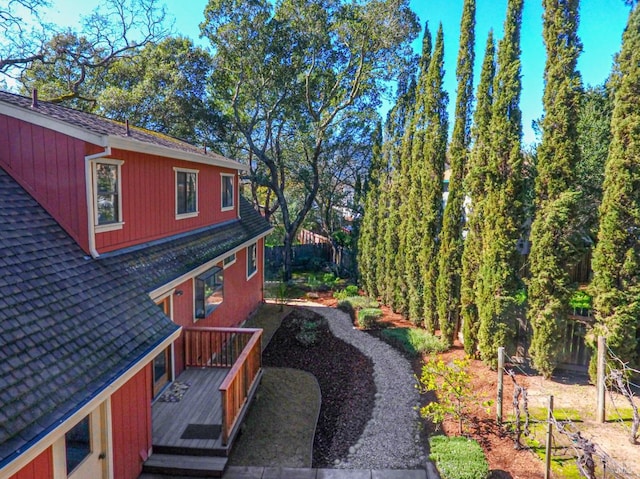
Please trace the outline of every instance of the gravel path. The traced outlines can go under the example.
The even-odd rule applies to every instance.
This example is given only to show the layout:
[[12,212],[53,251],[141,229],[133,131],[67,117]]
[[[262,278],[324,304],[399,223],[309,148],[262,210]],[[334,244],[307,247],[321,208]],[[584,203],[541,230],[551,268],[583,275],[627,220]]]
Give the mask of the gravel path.
[[331,331],[335,336],[356,347],[374,362],[374,380],[377,391],[373,415],[357,443],[351,447],[348,456],[335,464],[335,468],[354,469],[410,469],[424,467],[427,461],[421,444],[419,430],[419,417],[416,408],[419,404],[419,395],[415,387],[415,378],[409,362],[397,351],[390,346],[376,338],[353,327],[348,315],[339,310],[321,305],[304,305],[310,310],[326,318]]

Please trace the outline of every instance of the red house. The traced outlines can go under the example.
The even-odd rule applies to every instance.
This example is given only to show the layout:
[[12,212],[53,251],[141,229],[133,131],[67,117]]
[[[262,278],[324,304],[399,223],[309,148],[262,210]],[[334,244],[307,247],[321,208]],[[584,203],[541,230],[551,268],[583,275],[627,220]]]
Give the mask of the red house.
[[242,164],[174,139],[86,113],[0,91],[0,477],[13,479],[80,478],[136,479],[143,470],[172,473],[223,470],[231,444],[261,376],[260,330],[238,328],[263,300],[263,239],[272,229],[239,193],[238,179]]

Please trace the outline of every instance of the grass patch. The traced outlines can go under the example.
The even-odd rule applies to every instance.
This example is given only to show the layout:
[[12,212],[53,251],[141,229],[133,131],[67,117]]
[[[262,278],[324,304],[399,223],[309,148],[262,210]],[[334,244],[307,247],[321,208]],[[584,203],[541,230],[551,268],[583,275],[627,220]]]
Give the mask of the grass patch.
[[320,407],[320,388],[314,376],[301,370],[282,368],[265,368],[263,378],[254,402],[251,407],[229,458],[229,465],[236,466],[281,467],[302,467],[307,468],[312,466],[313,444],[315,429]]
[[480,445],[474,440],[460,437],[434,436],[430,438],[430,459],[434,461],[443,479],[485,479],[488,475],[489,467],[483,451]]
[[382,339],[396,347],[400,348],[410,355],[415,357],[425,353],[443,352],[447,350],[446,345],[437,337],[423,329],[413,328],[389,328],[381,331],[381,335]]
[[244,327],[249,328],[263,328],[262,349],[264,351],[272,337],[280,326],[284,318],[292,311],[291,307],[284,305],[279,305],[267,303],[261,305],[255,313],[245,322]]

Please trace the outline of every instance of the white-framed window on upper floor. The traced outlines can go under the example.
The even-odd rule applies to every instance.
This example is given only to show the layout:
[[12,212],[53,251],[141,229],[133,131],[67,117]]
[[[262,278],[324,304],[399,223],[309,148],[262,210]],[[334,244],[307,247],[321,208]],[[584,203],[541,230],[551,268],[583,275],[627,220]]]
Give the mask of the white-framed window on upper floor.
[[236,262],[236,253],[233,253],[228,256],[224,258],[223,263],[223,268],[225,269],[230,266]]
[[194,290],[195,302],[194,307],[196,320],[205,318],[215,310],[223,302],[224,294],[224,277],[223,268],[219,266],[214,266],[198,276],[194,280]]
[[198,215],[198,176],[199,170],[178,168],[174,167],[176,187],[176,211],[176,219],[180,219],[194,217]]
[[229,174],[221,173],[221,207],[222,211],[228,211],[234,209],[235,203],[235,190],[234,185],[235,179],[235,175]]
[[122,210],[122,204],[121,167],[124,161],[111,159],[103,159],[93,162],[92,174],[93,178],[94,222],[96,232],[101,232],[119,229],[123,227]]
[[247,281],[251,278],[256,274],[257,270],[257,243],[253,243],[253,244],[247,247]]

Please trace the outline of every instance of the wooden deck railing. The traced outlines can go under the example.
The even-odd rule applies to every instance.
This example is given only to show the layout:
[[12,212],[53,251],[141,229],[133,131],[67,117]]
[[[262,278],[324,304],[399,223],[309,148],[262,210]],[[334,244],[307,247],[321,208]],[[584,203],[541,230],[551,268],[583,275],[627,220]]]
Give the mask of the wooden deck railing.
[[262,329],[236,328],[184,328],[185,340],[185,367],[231,367],[220,387],[222,410],[222,445],[227,445],[230,436],[240,416],[244,405],[260,374],[262,363]]

